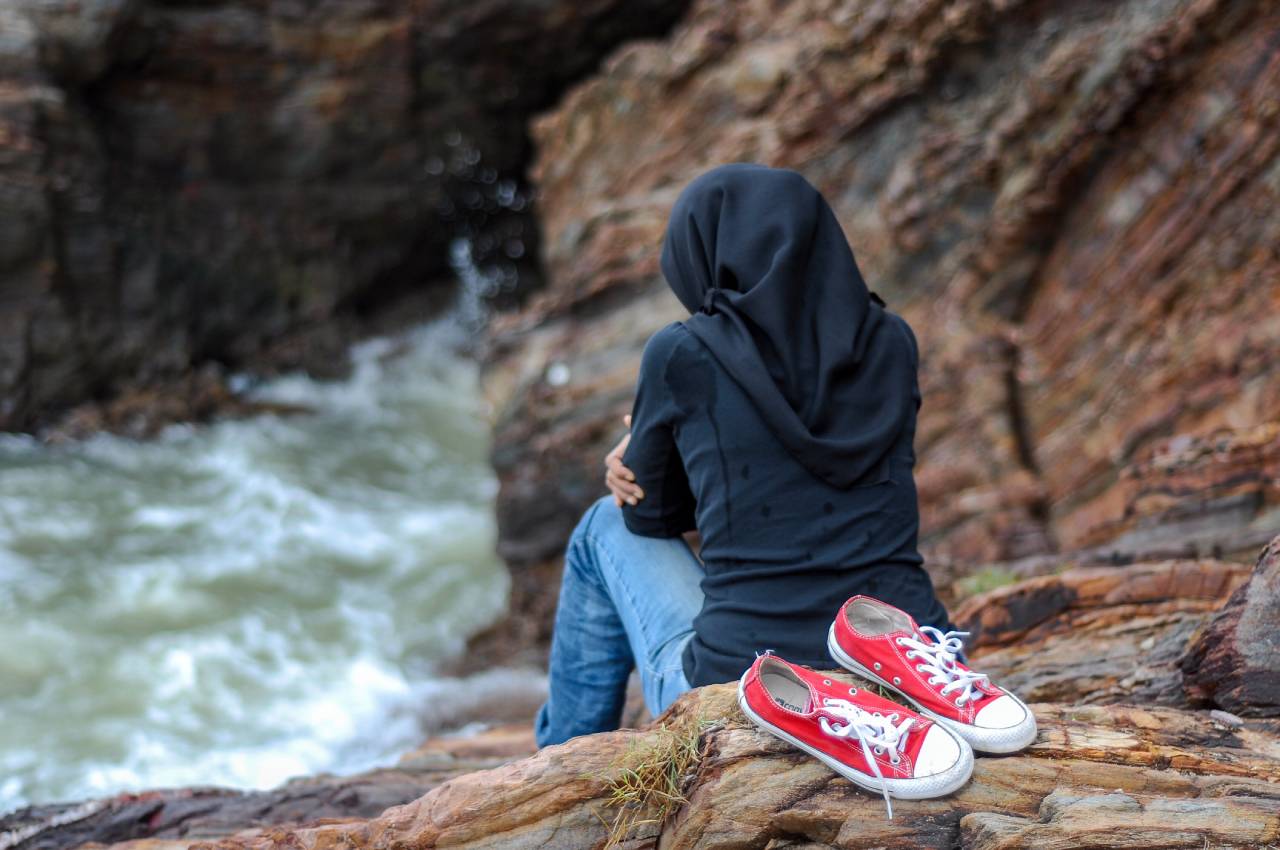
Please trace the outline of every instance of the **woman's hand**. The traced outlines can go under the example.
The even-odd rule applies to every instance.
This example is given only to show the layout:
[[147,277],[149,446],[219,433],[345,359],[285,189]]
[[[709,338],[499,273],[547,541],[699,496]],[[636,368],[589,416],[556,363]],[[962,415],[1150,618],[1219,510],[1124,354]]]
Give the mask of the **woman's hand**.
[[[635,483],[635,476],[622,462],[622,457],[629,443],[630,432],[605,456],[606,475],[605,483],[612,494],[616,505],[620,507],[625,503],[635,506],[644,496],[643,490]],[[629,429],[631,425],[631,415],[624,416],[624,422]]]

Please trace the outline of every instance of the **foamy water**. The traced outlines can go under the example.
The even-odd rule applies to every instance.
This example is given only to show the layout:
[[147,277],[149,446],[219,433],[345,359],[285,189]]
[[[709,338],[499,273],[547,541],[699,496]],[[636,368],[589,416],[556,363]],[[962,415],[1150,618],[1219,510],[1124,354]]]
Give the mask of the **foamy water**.
[[[103,436],[71,446],[47,447],[21,436],[0,436],[0,812],[31,802],[74,799],[160,786],[211,784],[263,788],[306,773],[353,771],[392,761],[433,729],[466,721],[457,711],[484,692],[486,680],[457,682],[439,678],[440,663],[459,656],[468,636],[498,618],[505,601],[507,575],[493,554],[492,501],[496,486],[487,462],[487,430],[479,413],[475,365],[459,353],[466,329],[446,320],[396,340],[377,340],[356,348],[354,375],[347,381],[321,384],[303,377],[280,378],[254,391],[259,398],[305,405],[315,413],[289,417],[264,416],[202,428],[174,427],[153,443]],[[537,677],[522,677],[515,686],[537,690]]]

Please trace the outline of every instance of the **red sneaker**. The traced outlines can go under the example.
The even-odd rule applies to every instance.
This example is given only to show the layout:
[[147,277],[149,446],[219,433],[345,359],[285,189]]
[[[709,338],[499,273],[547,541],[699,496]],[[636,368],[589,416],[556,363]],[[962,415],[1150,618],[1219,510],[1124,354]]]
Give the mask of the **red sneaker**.
[[768,653],[758,657],[739,682],[738,701],[744,714],[765,731],[809,753],[858,786],[883,793],[889,818],[893,818],[890,798],[921,799],[943,796],[961,788],[971,775],[974,761],[971,748],[947,729],[905,707],[865,690],[834,680]]
[[850,671],[893,690],[905,697],[923,714],[943,724],[969,743],[974,750],[989,753],[1010,753],[1028,746],[1035,738],[1037,730],[1034,714],[1015,696],[991,683],[986,674],[974,672],[958,660],[965,632],[943,632],[930,626],[919,627],[910,615],[900,609],[870,597],[856,596],[844,603],[829,632],[828,649],[834,659]]

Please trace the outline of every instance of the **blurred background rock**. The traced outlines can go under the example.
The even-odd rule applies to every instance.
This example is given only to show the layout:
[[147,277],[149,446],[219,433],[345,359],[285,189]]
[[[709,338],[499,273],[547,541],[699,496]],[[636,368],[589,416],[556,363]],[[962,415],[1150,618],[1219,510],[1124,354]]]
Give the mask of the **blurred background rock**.
[[182,393],[184,376],[206,364],[257,371],[297,367],[332,375],[354,336],[387,322],[402,325],[431,311],[440,287],[454,278],[456,240],[463,239],[468,262],[494,270],[499,304],[540,286],[536,223],[531,215],[526,167],[532,151],[526,122],[622,39],[658,34],[672,22],[684,3],[669,1],[556,3],[498,0],[175,2],[157,0],[8,0],[0,10],[0,135],[4,152],[0,167],[0,429],[29,430],[47,426],[76,404],[114,400],[138,388],[163,383]]

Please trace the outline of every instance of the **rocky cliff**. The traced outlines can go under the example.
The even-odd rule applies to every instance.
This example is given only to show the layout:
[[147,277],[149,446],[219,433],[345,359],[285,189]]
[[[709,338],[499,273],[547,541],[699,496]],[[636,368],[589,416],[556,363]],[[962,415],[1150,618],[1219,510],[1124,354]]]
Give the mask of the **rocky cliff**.
[[1280,50],[1280,6],[1253,0],[1141,0],[1057,3],[975,0],[938,2],[699,0],[665,41],[624,46],[534,125],[536,185],[548,286],[523,309],[494,323],[486,391],[499,410],[494,455],[500,481],[501,550],[517,571],[517,601],[542,611],[538,588],[553,583],[554,560],[580,510],[602,490],[601,455],[621,435],[642,344],[652,331],[682,314],[657,271],[658,251],[669,206],[688,179],[719,162],[750,160],[800,169],[832,200],[869,283],[914,325],[921,342],[923,406],[917,445],[924,550],[941,588],[985,565],[1016,575],[1078,565],[1204,555],[1248,558],[1280,525],[1280,250]]
[[352,335],[392,309],[401,323],[426,314],[459,267],[478,267],[500,297],[518,279],[526,290],[538,286],[537,245],[524,170],[531,151],[526,122],[621,40],[663,33],[686,4],[683,0],[557,2],[426,0],[251,0],[8,0],[0,6],[0,430],[25,430],[46,424],[74,404],[115,399],[139,387],[169,386],[169,395],[192,399],[188,416],[218,399],[208,395],[219,370],[303,366],[324,374],[339,365]]
[[[1015,756],[978,758],[972,781],[951,797],[898,802],[889,821],[879,796],[857,789],[812,758],[752,727],[737,709],[732,684],[691,691],[654,724],[584,737],[533,754],[529,727],[496,730],[476,738],[433,741],[394,769],[346,779],[318,778],[255,794],[207,791],[157,792],[72,807],[45,807],[0,820],[0,849],[68,850],[87,841],[114,844],[119,850],[268,850],[408,850],[412,848],[772,848],[991,848],[1058,847],[1265,848],[1280,843],[1280,720],[1275,720],[1275,692],[1262,687],[1231,692],[1233,714],[1203,702],[1205,673],[1228,685],[1241,675],[1266,684],[1280,679],[1280,654],[1268,649],[1279,598],[1280,542],[1278,537],[1254,566],[1212,560],[1147,562],[1124,567],[1084,568],[1023,581],[973,598],[955,614],[971,631],[974,662],[1033,701],[1041,731],[1031,748]],[[1207,667],[1202,658],[1245,659]]]

